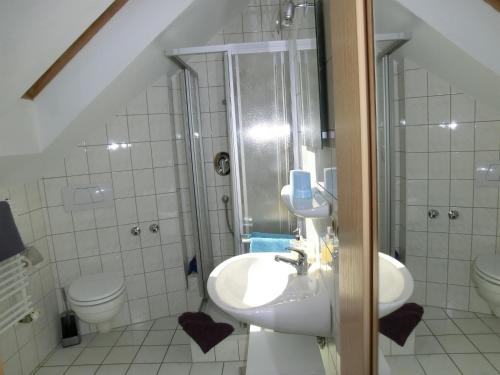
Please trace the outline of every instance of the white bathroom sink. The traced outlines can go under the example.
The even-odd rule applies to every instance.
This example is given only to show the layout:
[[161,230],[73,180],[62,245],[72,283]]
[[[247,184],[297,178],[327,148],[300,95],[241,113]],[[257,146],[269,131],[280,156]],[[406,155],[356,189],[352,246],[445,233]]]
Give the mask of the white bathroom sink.
[[[321,336],[331,336],[331,319],[329,295],[318,271],[303,275],[297,275],[296,269],[288,264],[273,260],[276,255],[294,257],[289,253],[249,253],[230,258],[219,265],[211,272],[207,284],[208,293],[213,302],[223,310],[240,321],[281,332]],[[387,315],[401,307],[411,296],[414,285],[412,276],[404,265],[395,259],[383,253],[379,253],[379,318]]]
[[388,255],[383,253],[379,253],[379,318],[387,315],[401,307],[412,295],[414,287],[414,281],[409,271],[402,263]]
[[233,257],[225,261],[215,268],[209,276],[207,287],[209,295],[215,304],[240,321],[281,332],[322,336],[329,336],[331,331],[330,305],[327,291],[317,272],[311,272],[307,275],[297,275],[295,267],[284,263],[275,261],[274,256],[279,255],[293,257],[293,254],[281,253],[251,253]]

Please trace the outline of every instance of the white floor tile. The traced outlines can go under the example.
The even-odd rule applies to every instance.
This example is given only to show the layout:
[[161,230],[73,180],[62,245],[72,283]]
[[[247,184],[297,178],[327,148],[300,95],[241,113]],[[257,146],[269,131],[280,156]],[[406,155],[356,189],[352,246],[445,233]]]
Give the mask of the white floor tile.
[[56,349],[44,364],[44,366],[71,365],[78,356],[82,351],[82,348],[60,348]]
[[431,319],[446,319],[447,317],[445,310],[441,308],[428,306],[424,306],[424,311],[423,318],[424,320]]
[[386,359],[391,370],[391,373],[395,375],[425,375],[424,371],[414,356],[387,356]]
[[444,349],[446,353],[477,353],[478,351],[474,345],[468,340],[466,336],[462,335],[443,335],[441,336],[436,336],[439,342]]
[[495,317],[492,317],[488,318],[483,318],[482,320],[493,332],[500,333],[500,319],[499,319]]
[[224,362],[222,375],[240,375],[240,368],[242,367],[246,368],[246,363],[242,361],[237,361],[239,362]]
[[165,363],[163,364],[162,364],[158,373],[158,375],[189,375],[189,373],[191,369],[191,364],[189,363]]
[[426,320],[425,322],[427,326],[434,335],[462,334],[458,328],[453,322],[452,320],[448,319],[444,319],[442,320]]
[[426,373],[430,375],[460,375],[460,371],[458,369],[447,355],[438,354],[436,355],[419,355],[416,357]]
[[166,318],[161,318],[156,320],[153,325],[151,329],[154,330],[175,330],[178,325],[177,317],[164,317]]
[[421,336],[432,335],[432,334],[428,327],[426,326],[424,321],[423,320],[419,322],[419,323],[415,329],[415,332],[416,336]]
[[113,365],[101,365],[96,373],[96,375],[122,375],[126,374],[128,367],[129,369],[129,364],[121,364],[115,365],[117,364]]
[[181,329],[177,329],[172,340],[172,344],[175,345],[183,345],[190,344],[190,337]]
[[163,362],[163,360],[167,351],[167,346],[142,346],[136,356],[133,363],[159,363]]
[[84,365],[97,364],[101,364],[109,352],[111,348],[107,347],[96,347],[92,348],[88,348],[84,349],[78,357],[73,364],[76,365]]
[[129,375],[156,375],[160,366],[159,362],[158,364],[132,364],[128,370],[126,374]]
[[500,371],[500,354],[498,353],[486,353],[484,355],[497,370]]
[[108,355],[105,359],[103,363],[106,364],[121,364],[132,363],[132,362],[140,347],[138,346],[125,346],[121,347],[116,347],[112,348]]
[[143,342],[148,332],[146,331],[142,331],[136,330],[134,331],[125,331],[119,339],[116,344],[116,346],[118,346],[141,345]]
[[479,318],[475,318],[473,319],[453,319],[454,323],[458,326],[463,333],[468,334],[475,334],[490,333],[491,329],[484,324]]
[[86,347],[89,343],[96,335],[96,333],[90,333],[81,336],[81,340],[80,344],[70,347],[72,348],[82,348]]
[[191,370],[190,375],[222,375],[223,363],[194,363],[192,366]]
[[35,373],[35,375],[61,375],[65,372],[68,367],[69,366],[52,366],[50,367],[42,367],[38,369]]
[[467,311],[457,310],[451,309],[447,309],[446,311],[447,315],[451,318],[476,318],[476,316],[474,313]]
[[415,339],[415,354],[435,354],[444,353],[443,349],[437,340],[434,336],[417,336]]
[[464,375],[498,375],[498,373],[484,357],[480,354],[454,354],[450,355],[452,359],[459,368]]
[[65,375],[93,375],[96,371],[98,367],[97,365],[87,365],[83,366],[70,366],[66,372]]
[[97,334],[89,343],[86,347],[110,347],[116,344],[121,335],[121,331],[112,331],[110,332],[101,334]]
[[493,353],[495,352],[500,353],[500,339],[497,335],[493,334],[480,334],[476,335],[468,335],[468,337],[479,350],[480,352],[485,353]]
[[137,323],[130,325],[127,327],[127,331],[132,331],[136,330],[145,331],[149,331],[154,323],[156,323],[153,321],[146,321],[148,322]]
[[169,345],[171,342],[173,335],[175,331],[173,330],[163,330],[159,331],[150,331],[146,337],[143,343],[143,345]]
[[171,345],[168,350],[167,354],[165,358],[165,362],[192,362],[191,351],[190,345]]

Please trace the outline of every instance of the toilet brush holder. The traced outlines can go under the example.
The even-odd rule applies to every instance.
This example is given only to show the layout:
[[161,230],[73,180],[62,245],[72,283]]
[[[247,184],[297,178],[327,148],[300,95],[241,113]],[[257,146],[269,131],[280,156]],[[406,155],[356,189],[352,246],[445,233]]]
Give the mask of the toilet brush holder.
[[69,310],[67,302],[65,290],[61,289],[64,305],[65,311],[61,315],[61,331],[62,333],[61,346],[66,347],[80,344],[81,338],[78,331],[77,318],[74,312]]

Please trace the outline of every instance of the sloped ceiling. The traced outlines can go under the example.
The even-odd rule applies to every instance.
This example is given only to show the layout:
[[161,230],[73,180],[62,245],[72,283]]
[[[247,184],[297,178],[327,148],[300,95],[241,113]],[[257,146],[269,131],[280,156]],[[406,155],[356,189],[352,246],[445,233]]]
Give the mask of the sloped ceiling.
[[130,0],[70,62],[40,94],[33,103],[20,99],[0,116],[0,185],[31,180],[43,174],[45,167],[71,149],[93,128],[102,124],[125,103],[170,69],[179,69],[170,65],[164,54],[165,50],[181,46],[204,45],[233,16],[242,12],[250,0]]
[[0,49],[1,53],[0,66],[0,114],[11,107],[24,93],[50,66],[114,0],[43,0],[21,0],[9,1],[0,1]]
[[496,48],[500,31],[500,13],[481,0],[441,0],[437,2],[432,0],[375,0],[375,25],[376,33],[411,33],[411,40],[402,46],[396,53],[409,58],[421,66],[468,93],[485,104],[494,108],[500,108],[500,48]]

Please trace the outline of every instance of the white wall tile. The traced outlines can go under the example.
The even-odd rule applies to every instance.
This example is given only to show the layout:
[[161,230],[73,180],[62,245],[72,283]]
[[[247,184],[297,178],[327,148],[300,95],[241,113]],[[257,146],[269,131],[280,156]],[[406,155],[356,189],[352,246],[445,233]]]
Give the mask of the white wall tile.
[[85,231],[81,231],[75,232],[76,244],[78,252],[78,257],[86,257],[95,255],[99,254],[99,247],[97,234],[97,230],[89,230]]
[[140,143],[133,143],[131,147],[132,169],[141,169],[152,168],[153,164],[152,163],[152,156],[151,147],[149,142],[144,142]]
[[139,170],[133,170],[133,177],[136,197],[137,196],[151,195],[155,193],[154,179],[155,177],[152,169],[143,169]]
[[163,87],[151,87],[147,89],[148,110],[150,114],[154,114],[165,113],[169,113],[169,108],[167,94],[167,89]]
[[497,223],[497,209],[478,208],[474,208],[473,213],[473,233],[481,235],[496,235]]
[[125,143],[126,145],[129,141],[127,122],[127,116],[114,116],[110,121],[107,126],[108,142],[110,144],[120,144]]
[[429,153],[429,179],[450,179],[450,153],[446,152],[437,152],[435,153]]
[[150,136],[152,141],[168,140],[172,139],[172,131],[171,116],[167,114],[149,114],[149,120]]
[[473,204],[473,192],[474,194],[473,185],[473,180],[451,180],[450,199],[450,205],[454,206],[471,207]]
[[475,104],[473,99],[464,94],[451,95],[451,120],[458,123],[463,122],[473,122],[475,117]]
[[[431,125],[427,128],[429,128],[429,152],[442,152],[450,150],[450,128],[445,125]],[[413,129],[413,127],[407,129],[407,132],[409,129]]]
[[430,124],[444,124],[446,125],[450,123],[450,96],[446,95],[441,96],[434,96],[428,98],[429,123]]
[[451,130],[451,151],[470,151],[474,150],[474,124],[470,123],[458,123],[455,128]]
[[138,221],[136,205],[136,201],[135,198],[125,198],[121,199],[115,199],[116,210],[117,214],[118,222],[119,225],[130,224],[136,223]]
[[102,228],[97,230],[99,244],[100,252],[101,254],[115,252],[120,251],[120,245],[118,231],[116,227],[110,227],[108,228]]
[[107,146],[102,145],[100,146],[91,146],[87,147],[87,154],[89,170],[89,173],[101,173],[110,171],[110,166],[108,150]]
[[149,123],[147,115],[133,115],[127,117],[128,128],[129,132],[129,136],[130,142],[144,142],[150,140]]
[[472,179],[473,177],[474,153],[470,152],[451,152],[451,179]]
[[130,170],[132,166],[131,159],[130,150],[127,144],[122,144],[123,146],[119,145],[116,149],[110,148],[109,153],[111,165],[111,170],[113,171]]
[[121,198],[130,197],[134,195],[134,179],[133,181],[132,171],[122,171],[118,172],[112,172],[113,188],[114,198]]

